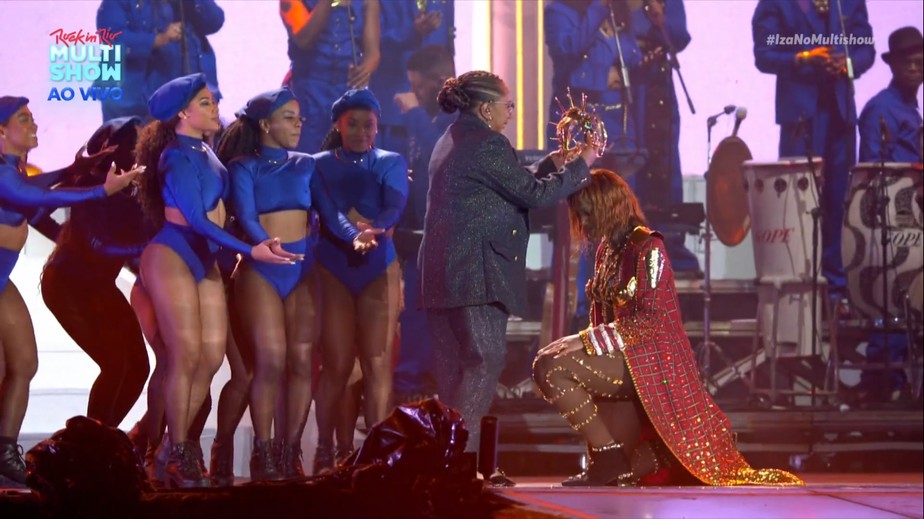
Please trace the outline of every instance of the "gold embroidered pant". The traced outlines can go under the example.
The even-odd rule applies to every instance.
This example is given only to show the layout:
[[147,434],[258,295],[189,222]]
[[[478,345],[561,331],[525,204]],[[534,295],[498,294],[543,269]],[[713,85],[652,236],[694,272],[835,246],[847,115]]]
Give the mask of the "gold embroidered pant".
[[537,357],[533,364],[533,379],[547,401],[554,405],[561,414],[592,448],[598,448],[614,443],[622,443],[632,462],[632,471],[638,478],[657,469],[660,466],[655,445],[649,442],[639,445],[641,408],[623,356],[617,352],[616,357],[598,356],[589,356],[582,349],[556,358],[550,354]]

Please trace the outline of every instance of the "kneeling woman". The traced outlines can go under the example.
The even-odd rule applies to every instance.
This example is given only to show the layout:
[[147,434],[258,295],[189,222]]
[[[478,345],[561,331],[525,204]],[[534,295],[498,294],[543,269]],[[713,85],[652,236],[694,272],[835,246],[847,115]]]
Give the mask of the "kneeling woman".
[[149,108],[157,121],[145,127],[139,139],[136,158],[148,168],[142,184],[142,198],[146,211],[156,224],[163,225],[141,256],[141,278],[149,294],[168,359],[164,383],[164,399],[169,445],[166,483],[170,486],[191,487],[208,485],[196,455],[198,449],[187,440],[190,424],[206,398],[212,378],[223,361],[227,330],[227,309],[224,290],[216,261],[216,254],[220,246],[258,261],[288,265],[301,257],[281,250],[278,239],[267,239],[252,247],[222,230],[225,217],[223,201],[228,197],[230,188],[226,170],[203,139],[204,135],[219,130],[218,108],[202,73],[173,79],[159,88],[149,99]]
[[[311,354],[316,332],[315,289],[308,235],[312,205],[310,183],[316,166],[311,155],[287,151],[297,146],[302,130],[302,121],[298,102],[289,89],[283,88],[259,95],[250,100],[226,132],[218,153],[221,158],[234,158],[228,166],[232,184],[232,210],[244,234],[253,241],[262,241],[278,235],[286,251],[304,255],[306,260],[292,265],[274,265],[246,260],[241,263],[233,284],[233,302],[245,342],[252,346],[255,360],[254,375],[250,390],[250,408],[254,431],[254,446],[250,462],[251,480],[269,480],[304,476],[301,463],[300,432],[310,407],[312,375]],[[271,439],[277,395],[282,395],[285,409],[284,424],[276,423],[277,437],[282,440],[281,459],[276,461]],[[212,449],[215,454],[223,454],[230,449]]]
[[[596,247],[595,273],[586,288],[591,305],[589,327],[578,334],[562,338],[541,349],[533,365],[535,381],[545,397],[587,441],[591,465],[586,471],[562,483],[567,486],[631,485],[671,464],[674,476],[690,475],[707,485],[802,485],[795,475],[776,469],[752,469],[736,448],[730,424],[704,387],[681,318],[671,267],[661,235],[648,229],[638,202],[624,180],[609,170],[594,170],[588,187],[568,197],[573,237]],[[598,400],[603,398],[612,411],[605,422],[598,414]]]

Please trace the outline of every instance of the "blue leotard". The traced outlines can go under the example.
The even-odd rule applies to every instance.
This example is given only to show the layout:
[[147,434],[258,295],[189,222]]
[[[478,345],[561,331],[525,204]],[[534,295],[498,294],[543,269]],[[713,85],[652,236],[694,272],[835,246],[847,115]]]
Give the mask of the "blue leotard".
[[356,295],[381,275],[396,258],[396,251],[390,235],[381,235],[377,238],[378,246],[363,254],[354,252],[352,242],[360,231],[346,218],[351,209],[368,219],[375,228],[390,229],[399,221],[406,203],[408,194],[408,170],[404,158],[393,152],[375,149],[358,155],[338,149],[315,154],[316,170],[312,186],[323,229],[316,251],[317,261]]
[[[239,225],[249,239],[258,242],[271,238],[259,222],[259,215],[284,210],[302,210],[309,211],[312,207],[312,192],[310,186],[315,168],[315,160],[309,155],[295,152],[289,153],[284,149],[262,146],[258,154],[240,157],[231,162],[228,169],[231,180],[231,193],[232,209]],[[250,266],[265,278],[283,299],[289,295],[313,263],[307,237],[300,240],[282,245],[286,251],[305,255],[305,261],[292,265],[279,265],[250,261]]]
[[230,184],[227,179],[227,171],[209,147],[200,139],[177,134],[177,140],[166,147],[160,156],[159,169],[164,172],[164,185],[162,191],[165,207],[177,208],[184,217],[189,226],[178,225],[168,222],[151,241],[171,247],[186,263],[197,282],[201,281],[215,262],[219,246],[249,257],[252,247],[236,238],[208,219],[207,213],[217,207],[219,201],[228,197],[230,190]]

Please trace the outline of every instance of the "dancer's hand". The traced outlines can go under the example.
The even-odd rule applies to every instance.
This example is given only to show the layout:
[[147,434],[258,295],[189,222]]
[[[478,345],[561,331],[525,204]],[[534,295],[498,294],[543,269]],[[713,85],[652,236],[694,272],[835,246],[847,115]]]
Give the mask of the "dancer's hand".
[[269,244],[271,249],[274,254],[281,257],[285,257],[291,259],[295,261],[300,261],[304,260],[304,254],[298,254],[289,252],[284,249],[281,244],[281,240],[278,238],[274,238]]
[[377,228],[373,228],[370,224],[360,221],[355,224],[361,233],[353,240],[354,251],[364,253],[377,246],[377,242],[376,237],[381,234],[385,233],[385,229]]
[[252,247],[251,252],[251,257],[255,260],[275,264],[295,264],[294,254],[282,251],[286,256],[279,255],[273,250],[274,242],[276,247],[281,250],[278,238],[270,238]]
[[549,344],[538,351],[537,356],[550,355],[555,358],[583,349],[583,344],[578,334],[567,336],[558,339]]
[[103,185],[105,191],[107,195],[111,195],[120,191],[134,182],[139,174],[141,174],[147,168],[144,166],[137,166],[130,170],[123,173],[118,173],[116,164],[112,163]]

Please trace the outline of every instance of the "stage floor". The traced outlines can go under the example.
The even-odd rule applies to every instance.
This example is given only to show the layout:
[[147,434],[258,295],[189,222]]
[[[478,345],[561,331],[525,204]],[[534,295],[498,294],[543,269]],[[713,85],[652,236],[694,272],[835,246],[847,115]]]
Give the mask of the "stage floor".
[[[615,519],[771,519],[873,519],[924,518],[924,477],[920,474],[827,474],[802,474],[807,486],[782,488],[760,487],[715,488],[709,487],[650,487],[642,489],[593,488],[583,489],[564,488],[558,485],[560,477],[518,478],[515,488],[488,490],[516,502],[492,516],[505,519],[536,518]],[[0,517],[40,517],[29,491],[5,491],[0,488]],[[199,517],[211,509],[207,503],[193,508],[177,503],[169,514],[174,518]],[[265,516],[272,517],[343,517],[322,506],[309,506],[299,513]],[[149,514],[143,517],[163,517]]]
[[533,510],[563,517],[582,519],[662,519],[719,519],[821,518],[842,519],[924,518],[924,495],[921,474],[881,474],[802,474],[807,486],[790,488],[750,487],[724,488],[700,487],[660,487],[640,489],[577,489],[559,487],[556,480],[545,478],[520,479],[514,488],[499,490],[504,496],[524,504]]

